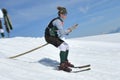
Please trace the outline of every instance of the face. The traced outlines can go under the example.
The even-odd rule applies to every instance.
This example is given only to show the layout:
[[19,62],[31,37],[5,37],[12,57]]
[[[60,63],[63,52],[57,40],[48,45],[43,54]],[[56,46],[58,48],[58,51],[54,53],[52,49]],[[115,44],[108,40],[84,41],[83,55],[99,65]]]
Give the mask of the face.
[[66,19],[67,15],[65,14],[60,14],[60,17],[64,19]]

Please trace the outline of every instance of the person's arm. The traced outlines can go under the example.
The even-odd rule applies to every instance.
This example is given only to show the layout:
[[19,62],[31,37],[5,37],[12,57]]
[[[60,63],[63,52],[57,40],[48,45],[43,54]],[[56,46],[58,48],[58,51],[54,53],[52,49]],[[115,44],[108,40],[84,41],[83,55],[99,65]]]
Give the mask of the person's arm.
[[65,30],[63,29],[63,25],[61,21],[58,19],[54,21],[53,20],[53,25],[57,27],[58,28],[58,32],[57,30],[59,36],[67,35],[70,31],[71,30]]

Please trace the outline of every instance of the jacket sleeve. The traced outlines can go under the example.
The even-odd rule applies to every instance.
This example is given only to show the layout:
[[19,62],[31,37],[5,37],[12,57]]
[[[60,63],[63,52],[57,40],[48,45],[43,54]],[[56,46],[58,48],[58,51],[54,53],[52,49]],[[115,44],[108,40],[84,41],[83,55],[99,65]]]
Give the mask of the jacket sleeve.
[[53,25],[57,27],[58,29],[58,31],[57,32],[60,37],[64,36],[62,35],[67,35],[69,33],[68,30],[64,30],[63,27],[63,21],[62,23],[59,19],[55,19],[57,20],[53,21]]

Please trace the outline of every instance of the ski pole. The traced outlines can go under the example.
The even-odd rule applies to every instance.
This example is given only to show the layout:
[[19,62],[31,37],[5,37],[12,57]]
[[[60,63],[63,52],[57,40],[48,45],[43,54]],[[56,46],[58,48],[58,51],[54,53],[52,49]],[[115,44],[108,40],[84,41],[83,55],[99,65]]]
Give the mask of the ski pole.
[[47,44],[44,44],[40,46],[30,50],[20,54],[18,54],[14,56],[8,57],[11,59],[24,55],[36,50],[45,46],[49,44],[50,43],[45,43]]

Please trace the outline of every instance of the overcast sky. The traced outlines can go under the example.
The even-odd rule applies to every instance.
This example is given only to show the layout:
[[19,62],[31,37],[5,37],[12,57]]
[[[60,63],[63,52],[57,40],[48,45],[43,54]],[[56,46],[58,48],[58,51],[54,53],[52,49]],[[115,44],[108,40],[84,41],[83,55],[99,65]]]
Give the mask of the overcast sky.
[[44,30],[46,26],[47,26],[51,19],[57,17],[57,11],[56,7],[59,6],[63,6],[67,8],[68,12],[67,19],[65,20],[64,27],[66,29],[70,26],[71,26],[77,23],[79,24],[79,27],[70,34],[69,37],[77,37],[93,35],[106,33],[110,32],[110,31],[118,28],[119,26],[120,28],[120,0],[6,0],[0,0],[0,8],[5,8],[8,10],[8,14],[10,15],[14,29],[11,33],[12,36],[23,36],[36,37],[40,37],[44,36]]

